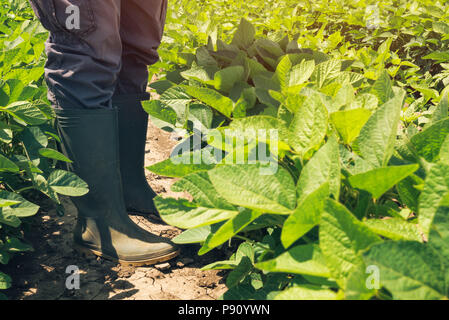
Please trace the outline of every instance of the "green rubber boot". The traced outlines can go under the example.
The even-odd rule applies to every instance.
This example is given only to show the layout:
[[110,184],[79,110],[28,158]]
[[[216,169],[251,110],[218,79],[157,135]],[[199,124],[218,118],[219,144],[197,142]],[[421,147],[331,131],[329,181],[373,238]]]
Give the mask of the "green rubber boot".
[[137,266],[154,264],[168,260],[177,256],[179,252],[178,248],[167,239],[152,234],[138,227],[128,216],[123,198],[119,159],[118,127],[117,110],[113,109],[97,109],[93,110],[77,109],[56,110],[57,120],[57,127],[62,141],[61,150],[74,162],[68,165],[70,171],[74,172],[89,185],[89,193],[81,197],[74,197],[72,200],[78,210],[78,218],[74,234],[75,246],[83,252],[91,253],[124,264]]
[[118,109],[119,119],[120,162],[125,204],[128,212],[140,214],[158,214],[153,202],[153,200],[156,194],[148,184],[145,175],[144,161],[145,159],[145,150],[148,122],[148,114],[142,109],[141,100],[148,100],[149,94],[143,94],[141,95],[120,95],[113,98],[113,106]]

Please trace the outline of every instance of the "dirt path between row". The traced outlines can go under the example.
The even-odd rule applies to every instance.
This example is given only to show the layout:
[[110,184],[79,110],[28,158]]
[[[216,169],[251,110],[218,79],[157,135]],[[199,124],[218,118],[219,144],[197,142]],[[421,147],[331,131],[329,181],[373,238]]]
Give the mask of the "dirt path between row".
[[[76,210],[70,200],[64,199],[66,214],[62,217],[57,216],[55,210],[45,211],[45,205],[37,216],[33,217],[27,239],[34,247],[35,251],[13,259],[5,271],[13,277],[13,288],[5,292],[10,299],[137,299],[141,300],[178,299],[218,299],[226,290],[223,279],[224,273],[217,271],[200,271],[201,267],[216,260],[225,258],[223,254],[216,250],[204,256],[197,257],[198,245],[183,246],[181,255],[169,263],[162,264],[151,267],[124,267],[100,258],[86,259],[72,249],[72,232],[76,219]],[[146,153],[146,166],[167,159],[176,142],[168,134],[149,123]],[[156,217],[147,217],[133,216],[132,219],[142,227],[156,234],[172,238],[181,232],[178,229],[164,224]],[[170,191],[170,187],[174,180],[147,172],[148,181],[156,192],[165,196],[183,196]],[[66,267],[76,265],[80,271],[80,289],[68,290],[65,285],[67,277]]]

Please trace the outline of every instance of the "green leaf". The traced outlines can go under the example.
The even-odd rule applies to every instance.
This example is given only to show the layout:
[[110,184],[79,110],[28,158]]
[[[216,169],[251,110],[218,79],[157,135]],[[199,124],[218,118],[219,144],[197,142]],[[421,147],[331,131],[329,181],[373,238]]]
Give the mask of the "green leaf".
[[226,222],[207,238],[203,246],[197,254],[202,255],[208,252],[214,248],[222,244],[230,239],[241,231],[252,222],[256,219],[261,216],[261,213],[256,211],[250,210],[244,210]]
[[173,242],[177,244],[181,244],[200,243],[205,241],[211,232],[211,230],[212,230],[210,225],[205,225],[207,226],[196,227],[198,228],[189,229],[183,232],[171,240],[173,241]]
[[229,289],[237,285],[249,274],[253,267],[251,260],[247,257],[243,257],[237,267],[232,271],[231,271],[227,277],[226,281],[226,285]]
[[12,281],[11,277],[6,274],[2,272],[0,272],[0,290],[4,290],[10,288],[12,283]]
[[4,156],[0,154],[0,171],[17,172],[19,172],[20,169],[19,168],[16,164]]
[[[258,115],[254,116],[250,116],[240,119],[236,119],[230,124],[229,128],[234,130],[238,130],[242,133],[238,133],[249,139],[253,139],[258,138],[258,130],[264,130],[267,134],[267,139],[269,136],[270,130],[274,130],[278,132],[279,139],[283,140],[283,141],[287,139],[287,129],[282,121],[276,118],[270,116],[262,115]],[[270,140],[266,140],[267,144]]]
[[275,296],[274,300],[333,300],[337,300],[337,295],[335,292],[328,289],[324,289],[320,286],[308,285],[295,285],[288,288],[283,291]]
[[434,248],[442,258],[444,266],[445,264],[446,284],[447,294],[449,294],[449,204],[445,204],[445,205],[438,208],[430,231],[428,244]]
[[291,212],[296,206],[296,194],[293,180],[289,173],[284,169],[279,167],[275,173],[267,172],[268,167],[258,164],[227,165],[219,166],[209,171],[209,177],[218,193],[229,202],[233,204],[268,213],[286,214]]
[[184,71],[180,73],[183,78],[190,80],[194,80],[199,81],[206,84],[213,84],[213,80],[214,74],[218,71],[218,67],[216,65],[200,66],[194,64],[191,69]]
[[407,207],[414,212],[418,212],[418,202],[420,191],[415,187],[418,185],[424,184],[423,180],[415,175],[410,175],[410,176],[399,182],[396,186],[400,198]]
[[437,161],[439,157],[439,154],[445,140],[449,133],[449,118],[445,118],[434,123],[430,126],[426,126],[424,130],[419,133],[414,135],[410,140],[414,148],[419,156],[423,157],[426,161],[433,162]]
[[435,215],[441,202],[449,193],[449,165],[438,163],[432,166],[425,180],[424,188],[419,198],[419,209],[418,220],[423,232],[426,237],[429,235],[430,229]]
[[231,218],[238,214],[238,211],[234,210],[225,210],[201,206],[199,205],[184,199],[164,198],[158,196],[154,199],[154,203],[157,208],[161,218],[168,224],[184,229],[189,229],[217,223]]
[[368,120],[371,114],[371,111],[361,108],[353,109],[335,112],[331,114],[330,118],[332,123],[339,134],[343,140],[344,143],[350,145],[358,136],[362,128]]
[[328,199],[326,203],[325,208],[322,214],[320,227],[319,231],[320,247],[326,259],[326,263],[332,275],[340,286],[344,289],[346,280],[353,270],[364,264],[360,253],[374,243],[381,241],[381,239],[366,227],[363,223],[358,220],[341,204],[333,200]]
[[8,264],[9,261],[11,257],[11,255],[5,251],[2,250],[4,250],[3,247],[1,251],[0,249],[0,263],[4,265]]
[[176,182],[172,185],[171,189],[176,192],[180,192],[187,191],[193,198],[195,202],[202,206],[220,209],[231,210],[236,210],[236,208],[217,193],[209,178],[208,172],[204,171],[196,172],[185,176],[181,179]]
[[329,196],[329,184],[325,182],[322,186],[306,196],[302,202],[300,202],[295,210],[287,219],[284,223],[282,230],[281,237],[282,244],[287,248],[309,231],[320,222],[321,214],[324,208],[325,201]]
[[208,106],[201,104],[196,103],[194,104],[190,104],[189,107],[189,119],[193,122],[195,127],[201,130],[204,128],[209,129],[212,127],[213,117],[214,117],[212,109]]
[[150,117],[152,122],[162,129],[167,128],[171,128],[175,126],[177,119],[177,115],[175,111],[170,107],[165,105],[159,100],[151,100],[149,101],[144,101],[142,104],[144,110],[148,113]]
[[[370,300],[375,293],[374,285],[372,282],[368,288],[368,280],[375,281],[377,280],[369,278],[368,272],[370,269],[361,266],[358,268],[353,269],[347,279],[344,294],[345,299],[350,300]],[[371,274],[371,276],[375,276],[375,274]]]
[[[163,106],[169,107],[175,111],[177,116],[177,120],[182,124],[185,122],[186,116],[187,107],[192,100],[192,97],[188,94],[185,91],[181,86],[176,86],[168,89],[161,95],[159,99]],[[170,124],[172,121],[172,115],[170,111],[164,110],[157,111],[157,105],[146,105],[149,109],[155,108],[157,112],[155,116],[158,119],[158,113],[163,114],[163,120],[166,119],[166,120],[170,119]]]
[[449,165],[449,134],[448,134],[445,139],[441,147],[439,157],[440,161]]
[[17,252],[34,251],[31,245],[24,243],[17,238],[13,237],[6,240],[4,247],[4,249],[10,252]]
[[257,263],[254,267],[267,272],[279,272],[308,275],[329,278],[330,274],[329,270],[326,266],[324,257],[321,252],[320,248],[316,245],[310,244],[305,245],[300,245],[292,248],[273,259]]
[[360,134],[356,140],[357,145],[364,159],[371,163],[375,167],[381,167],[386,166],[393,153],[400,117],[400,113],[404,96],[403,91],[401,94],[397,94],[394,98],[389,100],[375,111],[373,115],[368,120],[361,130]]
[[445,281],[441,259],[436,252],[427,245],[412,241],[387,241],[382,243],[374,245],[364,255],[364,259],[367,265],[376,265],[380,270],[380,279],[381,285],[385,286],[392,294],[394,299],[418,300],[447,299],[447,292],[445,286]]
[[319,146],[319,145],[323,140],[326,134],[328,122],[328,116],[327,109],[320,98],[316,94],[308,97],[295,113],[294,117],[290,125],[288,141],[295,151],[299,153],[302,157],[309,151]]
[[440,101],[432,115],[431,120],[432,124],[433,123],[448,117],[449,101],[449,96],[446,92],[442,97]]
[[215,89],[226,92],[229,92],[237,81],[243,80],[244,70],[243,66],[230,66],[219,71],[215,73],[214,78],[214,85]]
[[282,58],[277,66],[276,70],[275,75],[279,83],[281,90],[285,91],[289,88],[298,86],[302,84],[308,80],[312,74],[315,67],[315,62],[312,60],[301,60],[299,55],[288,54]]
[[381,104],[385,103],[394,97],[394,94],[391,80],[389,75],[387,71],[383,71],[379,78],[377,79],[371,89],[371,93],[377,96]]
[[0,207],[6,207],[11,206],[17,204],[21,203],[19,202],[21,201],[6,199],[0,199]]
[[43,148],[39,149],[39,154],[44,157],[61,161],[72,163],[72,161],[66,157],[66,156],[59,152],[53,149],[49,148]]
[[4,122],[2,121],[0,121],[0,141],[5,143],[9,143],[11,142],[13,137],[13,133],[10,126]]
[[399,218],[389,218],[387,219],[367,219],[364,223],[369,229],[377,234],[390,239],[395,240],[411,240],[421,242],[423,241],[422,237],[418,229],[416,224],[410,223]]
[[423,59],[435,60],[438,62],[445,62],[449,61],[449,51],[434,51],[427,55],[422,58]]
[[242,18],[239,25],[237,30],[233,37],[232,44],[242,49],[245,49],[251,46],[251,45],[254,41],[255,33],[255,29],[253,25],[249,22],[246,19]]
[[17,202],[18,203],[7,207],[0,207],[0,222],[4,223],[11,226],[16,227],[20,225],[20,218],[32,216],[39,210],[39,206],[32,203],[26,200],[17,193],[9,192],[1,189],[0,194],[0,198]]
[[413,165],[392,166],[374,169],[369,171],[351,176],[348,179],[352,187],[370,192],[375,199],[377,199],[399,182],[419,169],[419,164],[411,164]]
[[207,150],[197,150],[193,152],[187,152],[180,155],[172,156],[168,159],[162,161],[145,168],[150,171],[162,176],[173,177],[182,177],[195,172],[209,170],[215,167],[216,160],[212,156]]
[[335,199],[339,199],[340,185],[340,165],[339,146],[335,138],[336,137],[331,137],[325,145],[319,149],[303,168],[297,184],[298,203],[300,203],[310,194],[327,182],[329,182],[329,192]]
[[303,60],[300,64],[293,66],[292,70],[291,70],[288,82],[288,87],[295,87],[300,85],[308,81],[311,76],[312,75],[315,68],[315,64],[314,60]]
[[52,189],[58,193],[63,195],[74,196],[81,196],[86,194],[89,192],[88,185],[80,178],[74,173],[63,170],[54,170],[48,178],[48,184]]
[[434,21],[432,24],[432,30],[436,32],[444,35],[445,34],[449,34],[449,25],[445,23],[442,21]]
[[318,86],[320,88],[322,87],[325,81],[334,78],[340,73],[341,69],[341,60],[337,59],[330,59],[317,65],[313,73],[313,78],[315,79]]
[[185,91],[188,94],[206,104],[220,112],[229,118],[231,116],[234,106],[233,101],[229,98],[220,94],[216,91],[212,89],[206,88],[192,87],[184,85],[180,85]]
[[48,120],[43,113],[36,106],[29,102],[25,101],[18,101],[11,104],[4,108],[5,111],[9,113],[20,121],[23,121],[28,124],[33,125],[39,125],[44,123]]

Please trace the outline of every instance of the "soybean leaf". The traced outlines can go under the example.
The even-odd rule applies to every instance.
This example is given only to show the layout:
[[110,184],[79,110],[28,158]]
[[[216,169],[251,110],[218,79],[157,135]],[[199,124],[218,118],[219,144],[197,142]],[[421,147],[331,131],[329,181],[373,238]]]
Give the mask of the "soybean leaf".
[[411,223],[399,218],[390,218],[386,219],[367,219],[364,223],[369,229],[377,234],[390,239],[395,240],[411,240],[421,242],[423,240],[419,230],[416,224]]
[[212,234],[207,238],[203,246],[197,254],[202,255],[206,253],[230,239],[245,228],[248,225],[256,219],[261,216],[261,213],[256,211],[246,209],[240,212],[236,215],[227,221],[221,226]]
[[418,221],[425,236],[428,237],[433,220],[442,200],[449,194],[449,165],[438,163],[432,166],[425,180],[424,188],[419,198],[419,208]]
[[354,109],[339,111],[332,113],[330,117],[332,123],[337,131],[341,137],[344,143],[350,145],[359,135],[360,131],[371,115],[371,111],[361,108],[357,108],[359,109]]
[[340,174],[339,148],[335,137],[331,137],[325,145],[319,149],[303,168],[297,184],[297,192],[299,197],[298,202],[302,202],[306,197],[328,181],[329,185],[329,192],[335,199],[339,199],[340,185]]
[[149,101],[143,101],[143,108],[149,115],[153,123],[160,128],[164,129],[165,128],[173,128],[176,124],[177,119],[177,115],[175,111],[170,107],[164,104],[159,100],[153,100]]
[[433,123],[448,117],[449,101],[449,97],[448,93],[444,93],[443,96],[440,101],[433,113],[431,118],[431,122]]
[[215,89],[226,92],[229,92],[233,87],[236,82],[243,80],[244,70],[243,66],[230,66],[219,71],[215,73],[214,78],[214,85]]
[[211,230],[212,230],[210,225],[205,225],[207,226],[203,226],[191,229],[186,230],[171,240],[175,243],[179,244],[200,243],[205,241],[211,232]]
[[296,194],[293,180],[289,173],[280,166],[274,174],[263,174],[268,167],[258,164],[227,165],[219,166],[209,171],[209,177],[216,190],[229,202],[233,204],[268,213],[286,214],[291,212],[296,206]]
[[48,178],[48,186],[55,191],[60,194],[71,196],[80,196],[84,195],[89,192],[88,186],[85,182],[74,173],[63,170],[54,170]]
[[10,252],[18,252],[33,251],[33,250],[32,246],[21,241],[18,238],[14,237],[13,237],[6,240],[3,249],[4,249]]
[[230,117],[232,113],[234,107],[234,103],[231,99],[227,97],[222,95],[216,91],[212,89],[206,88],[192,87],[184,85],[180,85],[185,91],[187,93],[193,97],[210,106],[223,114],[228,117]]
[[56,150],[49,148],[42,148],[40,149],[39,150],[39,154],[44,157],[61,161],[72,163],[73,162],[64,155]]
[[446,282],[447,294],[449,294],[449,205],[448,203],[439,207],[436,212],[429,236],[429,245],[436,249],[436,251],[442,258],[445,268]]
[[11,277],[6,274],[2,272],[0,272],[0,289],[3,290],[7,289],[11,287],[12,281]]
[[187,191],[194,199],[196,203],[203,206],[220,209],[231,210],[237,210],[234,206],[228,202],[221,196],[217,192],[212,184],[206,171],[200,171],[185,176],[181,179],[176,182],[172,185],[171,189],[176,192],[180,192]]
[[363,263],[361,252],[373,244],[382,240],[362,223],[355,218],[343,205],[333,200],[327,199],[321,218],[321,222],[319,231],[320,247],[326,259],[326,263],[332,275],[340,286],[344,289],[347,278],[354,269],[360,267]]
[[[3,218],[8,217],[12,217],[19,218],[32,216],[38,212],[39,206],[36,205],[24,199],[23,197],[16,193],[10,192],[1,189],[0,194],[0,199],[10,200],[17,203],[7,207],[0,207],[0,217],[2,216]],[[20,219],[19,222],[20,225]]]
[[207,170],[214,168],[216,163],[215,159],[211,157],[210,153],[201,150],[197,150],[193,152],[187,152],[180,155],[172,156],[168,159],[162,161],[145,168],[159,175],[170,177],[182,177],[195,172]]
[[234,210],[227,210],[201,206],[199,205],[184,199],[164,198],[159,196],[154,199],[154,203],[158,210],[162,219],[169,224],[184,229],[189,229],[217,223],[231,218],[238,214],[238,211]]
[[352,187],[370,192],[374,198],[378,199],[382,195],[399,182],[414,172],[419,168],[419,164],[414,164],[410,165],[396,166],[391,166],[382,168],[378,168],[362,173],[354,175],[349,177],[349,181]]
[[418,155],[422,156],[425,159],[430,162],[434,162],[438,159],[441,147],[442,147],[445,140],[449,133],[449,117],[434,123],[430,126],[426,126],[423,131],[413,136],[410,140],[412,144]]
[[364,255],[364,259],[367,265],[374,265],[378,267],[381,275],[380,279],[381,285],[385,286],[392,294],[394,299],[419,300],[442,299],[447,299],[447,291],[445,287],[445,282],[442,263],[440,256],[432,248],[427,245],[413,241],[386,241],[375,245],[368,250]]
[[255,30],[254,26],[249,22],[246,19],[242,18],[239,25],[237,30],[233,37],[232,44],[242,49],[245,49],[249,47],[254,42]]
[[400,113],[404,97],[404,93],[402,91],[393,98],[389,100],[375,111],[368,120],[361,130],[356,142],[362,156],[366,160],[376,167],[385,167],[393,154],[395,141],[400,118]]
[[400,198],[407,207],[414,212],[418,212],[418,202],[420,191],[415,187],[418,185],[424,184],[424,180],[415,175],[410,175],[410,176],[399,182],[396,186]]
[[19,168],[15,163],[4,156],[0,154],[0,171],[17,172],[19,172]]
[[440,150],[439,157],[440,161],[449,165],[449,134],[448,134],[445,139],[442,145]]
[[309,194],[300,202],[295,210],[287,219],[284,223],[282,230],[281,237],[282,244],[287,248],[309,231],[320,222],[321,213],[323,210],[325,201],[329,196],[329,184],[325,182],[322,186]]
[[389,75],[387,71],[383,71],[380,76],[375,82],[371,89],[371,93],[377,96],[380,102],[380,103],[384,104],[385,103],[394,97],[394,93],[391,80]]
[[330,59],[317,65],[313,73],[313,79],[315,79],[318,86],[320,88],[322,87],[325,81],[334,78],[340,73],[341,69],[341,60],[337,59]]
[[237,285],[249,274],[253,267],[252,263],[248,257],[243,257],[240,262],[235,268],[234,270],[229,273],[226,280],[226,284],[228,288],[231,288]]
[[294,117],[290,125],[288,141],[295,151],[299,153],[302,157],[310,150],[316,148],[323,140],[326,134],[328,122],[328,115],[327,110],[322,101],[317,95],[310,95],[304,102],[295,113]]
[[275,296],[274,300],[337,300],[337,294],[333,291],[328,289],[324,289],[320,286],[308,285],[295,285],[286,289],[280,293]]
[[317,245],[311,244],[301,245],[292,248],[273,259],[257,263],[255,267],[261,270],[269,272],[280,272],[309,275],[313,276],[326,277],[326,278],[330,277],[330,273],[326,265],[324,257],[321,252],[320,248]]

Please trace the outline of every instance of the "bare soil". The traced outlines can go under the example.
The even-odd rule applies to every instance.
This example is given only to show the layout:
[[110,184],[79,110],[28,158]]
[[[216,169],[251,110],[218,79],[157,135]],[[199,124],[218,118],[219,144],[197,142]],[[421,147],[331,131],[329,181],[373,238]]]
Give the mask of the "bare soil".
[[[38,215],[31,219],[29,230],[25,235],[36,251],[13,258],[5,271],[13,277],[13,287],[5,293],[11,299],[107,299],[172,300],[170,299],[204,300],[216,299],[226,291],[223,279],[225,273],[218,271],[201,271],[200,267],[217,260],[226,258],[223,252],[215,250],[201,257],[197,256],[199,246],[195,245],[182,246],[181,256],[167,263],[149,267],[125,267],[100,258],[85,258],[72,249],[72,230],[76,221],[76,209],[67,197],[63,201],[66,212],[63,217],[59,217],[54,209],[46,210],[44,205]],[[176,142],[168,134],[149,123],[146,153],[146,166],[167,159]],[[165,224],[156,216],[133,216],[132,219],[142,227],[149,231],[162,236],[173,238],[181,232],[179,229]],[[170,187],[174,180],[147,172],[147,178],[150,184],[158,194],[178,197],[187,195],[170,192]],[[77,266],[80,271],[80,289],[68,290],[65,285],[67,277],[66,268],[71,265]]]

